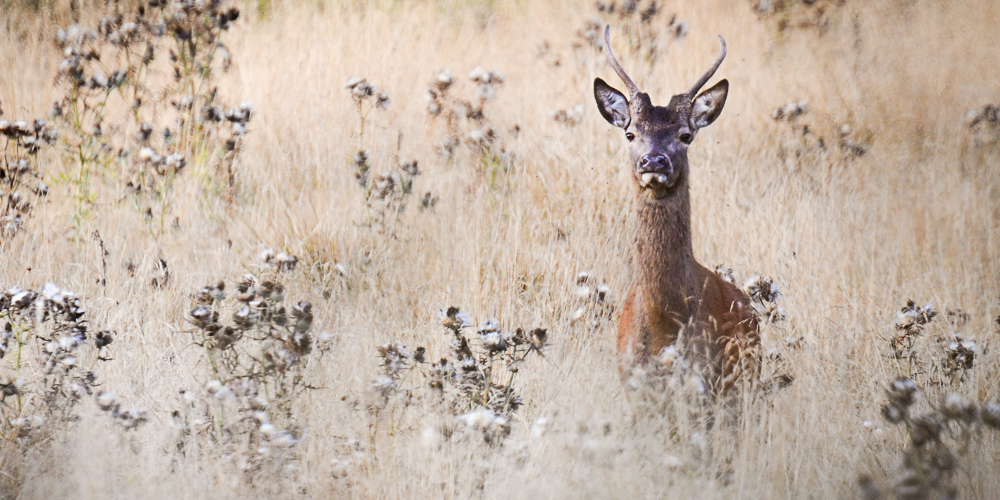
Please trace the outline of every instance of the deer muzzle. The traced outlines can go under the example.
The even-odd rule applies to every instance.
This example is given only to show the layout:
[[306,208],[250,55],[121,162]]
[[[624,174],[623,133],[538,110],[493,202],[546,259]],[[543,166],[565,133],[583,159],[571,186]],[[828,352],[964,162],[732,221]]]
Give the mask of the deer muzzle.
[[637,170],[637,176],[642,187],[647,188],[663,188],[670,187],[676,180],[676,173],[670,160],[665,156],[661,154],[655,155],[647,155],[643,156],[639,163]]

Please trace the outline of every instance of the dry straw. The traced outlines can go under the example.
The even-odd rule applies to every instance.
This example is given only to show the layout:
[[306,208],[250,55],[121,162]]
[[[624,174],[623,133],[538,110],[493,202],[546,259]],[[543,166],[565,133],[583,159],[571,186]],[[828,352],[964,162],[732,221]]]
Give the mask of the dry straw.
[[[984,77],[995,65],[1000,9],[992,3],[650,1],[273,3],[83,0],[4,3],[0,10],[0,326],[0,498],[112,497],[617,498],[997,498],[999,297],[997,80]],[[631,272],[630,188],[620,134],[608,130],[593,112],[592,81],[610,76],[599,32],[610,22],[621,36],[620,60],[651,95],[672,95],[691,81],[724,34],[731,53],[722,71],[733,89],[722,117],[691,148],[692,225],[695,256],[751,295],[761,320],[762,378],[728,401],[712,399],[686,353],[667,348],[651,366],[621,374],[613,338]]]

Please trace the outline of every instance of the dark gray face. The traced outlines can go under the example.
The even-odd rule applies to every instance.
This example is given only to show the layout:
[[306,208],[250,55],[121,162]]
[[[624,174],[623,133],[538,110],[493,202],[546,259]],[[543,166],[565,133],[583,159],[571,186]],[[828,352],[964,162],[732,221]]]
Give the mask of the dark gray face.
[[628,144],[634,177],[640,188],[657,197],[668,196],[688,173],[688,163],[687,152],[699,129],[714,122],[721,112],[728,92],[728,82],[723,80],[693,99],[687,94],[675,95],[667,106],[654,106],[646,93],[633,94],[631,102],[621,93],[599,78],[594,81],[595,96],[600,112],[608,122],[622,129]]
[[641,187],[657,191],[666,191],[674,187],[681,178],[687,175],[688,164],[687,157],[687,149],[694,137],[695,132],[688,123],[690,105],[685,106],[675,97],[671,102],[678,105],[665,107],[652,105],[647,94],[638,94],[632,107],[637,117],[624,132],[629,144],[629,153],[635,178]]

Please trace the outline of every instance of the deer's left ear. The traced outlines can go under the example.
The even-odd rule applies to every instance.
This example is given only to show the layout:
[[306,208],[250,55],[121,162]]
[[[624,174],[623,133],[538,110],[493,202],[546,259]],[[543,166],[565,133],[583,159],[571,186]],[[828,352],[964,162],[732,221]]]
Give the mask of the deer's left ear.
[[707,126],[714,122],[722,112],[728,93],[728,81],[725,79],[698,95],[694,100],[691,113],[690,120],[691,127],[696,130]]

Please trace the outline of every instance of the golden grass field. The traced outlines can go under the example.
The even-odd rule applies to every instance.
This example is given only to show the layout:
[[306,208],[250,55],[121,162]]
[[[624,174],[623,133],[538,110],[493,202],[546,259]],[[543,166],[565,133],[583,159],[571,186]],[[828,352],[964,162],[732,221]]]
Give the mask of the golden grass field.
[[[0,445],[0,498],[347,498],[855,498],[858,476],[869,473],[883,490],[892,489],[909,434],[880,416],[887,385],[908,370],[889,355],[897,311],[911,298],[940,312],[920,337],[921,358],[929,368],[942,357],[936,340],[960,332],[978,343],[977,360],[962,382],[935,383],[932,369],[914,375],[925,410],[953,391],[979,403],[1000,399],[1000,178],[996,123],[971,130],[962,123],[966,112],[1000,100],[996,70],[1000,5],[990,1],[773,2],[786,11],[760,16],[751,2],[661,1],[655,61],[626,43],[640,22],[597,11],[591,1],[510,2],[475,0],[339,2],[238,3],[243,15],[223,39],[233,53],[233,68],[217,78],[227,102],[253,101],[254,115],[235,167],[235,186],[228,197],[210,189],[193,160],[176,182],[172,200],[177,226],[157,233],[129,197],[124,175],[110,168],[90,178],[94,196],[82,214],[63,173],[74,170],[72,158],[56,146],[38,157],[49,191],[17,234],[0,239],[0,286],[40,290],[47,281],[79,294],[93,329],[115,330],[108,361],[97,366],[101,388],[146,411],[149,422],[130,432],[111,425],[90,397],[79,403],[76,418],[37,441],[5,438]],[[781,286],[787,320],[762,326],[763,350],[781,354],[780,370],[795,376],[792,386],[754,399],[733,427],[714,429],[704,452],[690,428],[666,432],[671,415],[645,415],[618,375],[614,338],[616,317],[576,320],[575,276],[583,270],[610,288],[610,302],[620,307],[630,281],[632,187],[622,133],[601,119],[591,95],[595,76],[623,88],[601,52],[586,45],[578,34],[595,14],[610,24],[617,55],[634,79],[660,104],[687,88],[713,59],[722,33],[730,52],[712,82],[728,77],[731,91],[722,117],[699,135],[691,149],[694,255],[707,267],[729,265],[740,279],[763,273]],[[239,471],[240,456],[200,444],[177,454],[171,416],[182,388],[201,388],[210,379],[201,349],[191,345],[189,314],[199,288],[224,279],[229,287],[249,271],[269,275],[257,256],[267,247],[298,256],[299,266],[279,276],[290,298],[313,303],[314,331],[329,333],[329,350],[309,360],[310,389],[295,398],[291,423],[306,431],[294,448],[250,474]],[[503,328],[548,328],[547,354],[526,358],[513,381],[525,404],[513,413],[510,436],[493,446],[462,429],[455,416],[418,397],[379,413],[372,383],[382,372],[377,346],[390,342],[425,347],[433,360],[449,349],[437,311],[457,305],[478,323],[495,317]],[[40,12],[18,5],[0,6],[0,105],[7,120],[42,117],[62,91],[52,82],[63,56],[51,41],[56,28],[73,22],[64,2],[43,2]],[[479,65],[506,76],[483,113],[502,139],[504,158],[494,162],[461,145],[449,160],[437,153],[446,126],[427,114],[423,91],[441,68],[453,71],[455,96],[472,96],[477,88],[465,75]],[[359,148],[368,150],[373,175],[396,169],[399,161],[420,160],[404,210],[382,227],[372,219],[350,158]],[[1000,498],[1000,433],[980,427],[960,454],[952,482],[962,499]],[[390,96],[389,107],[368,112],[362,136],[346,80],[361,75]],[[774,108],[806,99],[810,111],[791,124],[771,119]],[[847,122],[866,153],[858,157],[840,146],[839,127]],[[583,104],[585,113],[577,126],[558,123],[549,112]],[[162,288],[149,285],[161,257],[169,263],[170,279]],[[96,23],[103,2],[85,3],[80,23]],[[670,14],[690,24],[685,38],[671,36]],[[11,377],[10,356],[0,360],[0,383]],[[430,190],[439,202],[421,211],[419,197]],[[968,322],[948,322],[946,310],[968,312]],[[447,440],[426,429],[458,428]],[[544,416],[547,432],[532,432]]]

